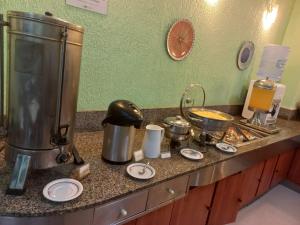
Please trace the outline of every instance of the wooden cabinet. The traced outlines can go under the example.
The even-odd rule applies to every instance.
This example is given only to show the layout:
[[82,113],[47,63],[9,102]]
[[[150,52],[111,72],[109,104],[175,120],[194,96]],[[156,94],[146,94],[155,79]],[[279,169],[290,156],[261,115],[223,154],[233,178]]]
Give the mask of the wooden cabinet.
[[265,161],[264,166],[264,167],[260,181],[259,187],[257,192],[257,196],[260,196],[267,192],[269,190],[272,179],[276,166],[278,159],[279,156],[275,156]]
[[241,200],[241,207],[242,207],[248,204],[253,201],[256,197],[257,191],[258,190],[262,174],[264,167],[265,162],[263,160],[262,162],[247,169],[242,172],[242,182],[240,187],[242,189],[240,198]]
[[293,160],[294,155],[295,151],[293,150],[289,150],[289,151],[282,153],[279,157],[276,166],[271,183],[271,187],[274,187],[286,178],[287,178],[290,167]]
[[[260,196],[287,177],[293,182],[300,185],[300,150],[287,150],[287,151],[255,165],[241,172],[210,185],[191,189],[185,197],[177,200],[173,203],[163,207],[124,225],[223,225],[234,222],[240,208],[252,202],[256,197]],[[171,199],[171,197],[165,199],[161,197],[166,195],[165,191],[171,188],[178,192],[180,196],[184,194],[187,180],[187,178],[182,178],[175,182],[168,181],[159,188],[162,192],[153,189],[153,193],[150,197],[150,202],[156,202],[148,205],[148,209],[155,205],[159,204]],[[159,195],[154,193],[160,193]]]
[[129,222],[125,224],[122,225],[136,225],[136,220],[134,220]]
[[300,149],[299,149],[295,151],[294,159],[293,159],[288,176],[288,179],[294,183],[298,184],[299,186],[300,184]]
[[170,225],[205,225],[206,223],[210,208],[215,187],[215,184],[211,184],[203,187],[199,187],[191,189],[187,196],[181,199],[177,200],[174,204]]
[[240,207],[240,201],[239,199],[241,195],[240,193],[241,189],[240,187],[242,179],[242,173],[237,174],[233,175],[222,180],[217,182],[214,196],[213,201],[209,215],[208,221],[207,225],[223,225],[229,223],[234,222]]
[[169,225],[172,213],[173,205],[172,203],[161,208],[143,216],[137,220],[135,225]]

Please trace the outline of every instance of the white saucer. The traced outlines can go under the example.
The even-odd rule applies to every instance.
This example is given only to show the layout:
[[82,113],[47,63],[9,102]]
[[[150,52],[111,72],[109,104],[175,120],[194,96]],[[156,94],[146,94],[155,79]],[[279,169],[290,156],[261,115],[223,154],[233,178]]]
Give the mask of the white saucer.
[[218,149],[226,153],[233,153],[237,152],[237,149],[233,146],[226,143],[217,143],[216,146]]
[[188,159],[193,160],[200,160],[204,158],[202,157],[204,157],[202,153],[193,149],[187,148],[183,148],[183,150],[182,148],[180,152],[181,154],[181,155]]
[[[154,177],[156,173],[154,168],[152,166],[142,163],[134,163],[129,165],[128,164],[127,170],[126,168],[128,174],[134,178],[144,180],[150,179]],[[144,170],[145,168],[145,173],[143,174],[138,173]]]
[[49,200],[56,202],[64,202],[72,200],[78,197],[82,194],[83,190],[83,188],[82,184],[78,181],[73,179],[65,178],[61,179],[55,180],[49,183],[44,187],[43,192],[44,197]]

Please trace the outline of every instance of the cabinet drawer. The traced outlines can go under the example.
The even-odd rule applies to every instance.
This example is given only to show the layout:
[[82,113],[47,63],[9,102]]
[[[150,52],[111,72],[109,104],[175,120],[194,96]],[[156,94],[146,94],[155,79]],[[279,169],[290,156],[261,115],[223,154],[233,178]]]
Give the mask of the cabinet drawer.
[[137,214],[142,212],[145,211],[146,204],[147,200],[148,192],[149,191],[145,190],[128,196],[121,199],[97,208],[95,210],[93,225],[108,225],[117,223]]
[[185,195],[187,188],[188,180],[189,176],[184,176],[163,183],[156,186],[155,186],[149,190],[149,195],[147,205],[147,209],[150,209],[156,207],[161,204],[168,201],[179,197],[183,197]]

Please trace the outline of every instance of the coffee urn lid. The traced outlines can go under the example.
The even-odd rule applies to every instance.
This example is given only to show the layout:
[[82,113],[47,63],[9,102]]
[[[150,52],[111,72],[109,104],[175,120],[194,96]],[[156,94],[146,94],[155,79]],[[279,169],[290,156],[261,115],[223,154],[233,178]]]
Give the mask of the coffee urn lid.
[[143,120],[143,115],[140,109],[133,103],[127,100],[117,100],[112,102],[111,102],[108,108],[107,114],[105,119],[102,121],[102,125],[104,125],[107,123],[120,126],[133,126],[136,128],[140,128],[142,124]]
[[28,12],[14,11],[8,11],[7,14],[8,17],[14,17],[27,19],[40,22],[42,23],[46,23],[55,25],[60,26],[64,26],[70,29],[76,30],[82,32],[84,32],[84,28],[82,26],[78,25],[72,23],[62,19],[54,16],[51,12],[45,12],[45,15]]

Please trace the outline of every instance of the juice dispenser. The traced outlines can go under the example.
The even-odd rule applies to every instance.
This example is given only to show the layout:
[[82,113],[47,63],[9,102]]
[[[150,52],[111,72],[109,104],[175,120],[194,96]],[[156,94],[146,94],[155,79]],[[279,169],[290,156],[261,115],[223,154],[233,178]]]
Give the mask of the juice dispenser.
[[262,124],[260,120],[260,117],[261,113],[268,113],[270,109],[272,106],[274,96],[276,89],[276,85],[275,87],[274,81],[266,79],[267,80],[258,80],[254,83],[252,91],[248,108],[249,110],[254,111],[254,115],[253,116],[248,122],[254,125],[258,125],[259,126]]

